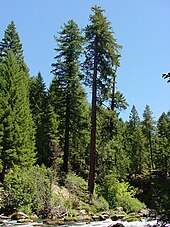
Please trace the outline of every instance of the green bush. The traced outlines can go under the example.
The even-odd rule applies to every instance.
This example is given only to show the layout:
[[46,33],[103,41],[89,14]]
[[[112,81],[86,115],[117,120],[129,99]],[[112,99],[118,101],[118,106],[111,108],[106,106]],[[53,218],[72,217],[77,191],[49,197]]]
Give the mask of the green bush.
[[96,211],[105,211],[109,210],[109,204],[106,200],[106,198],[105,200],[102,196],[98,196],[100,197],[94,198],[92,202],[94,206],[96,209]]
[[80,199],[85,202],[86,201],[87,201],[89,197],[88,196],[87,186],[87,182],[82,178],[78,176],[73,173],[68,173],[65,183],[65,187],[72,193],[78,196],[79,198]]
[[134,212],[138,213],[136,212],[138,212],[142,209],[146,208],[145,204],[140,202],[137,198],[127,197],[123,197],[119,202],[120,206],[124,207],[127,213]]
[[124,208],[126,212],[137,212],[143,208],[147,207],[142,203],[134,196],[137,194],[137,189],[136,189],[133,187],[127,182],[119,182],[117,179],[116,180],[112,174],[111,175],[107,175],[104,180],[103,185],[97,188],[99,194],[101,194],[108,202],[111,209],[115,207],[120,206]]
[[4,198],[3,207],[11,211],[16,210],[20,210],[28,214],[32,213],[36,213],[38,215],[42,214],[40,215],[46,216],[49,211],[50,206],[51,188],[51,179],[50,181],[51,174],[50,170],[46,169],[44,166],[40,167],[39,166],[35,166],[28,169],[29,168],[23,168],[21,169],[17,167],[12,170],[14,171],[12,171],[6,175],[4,181],[3,185],[4,191]]

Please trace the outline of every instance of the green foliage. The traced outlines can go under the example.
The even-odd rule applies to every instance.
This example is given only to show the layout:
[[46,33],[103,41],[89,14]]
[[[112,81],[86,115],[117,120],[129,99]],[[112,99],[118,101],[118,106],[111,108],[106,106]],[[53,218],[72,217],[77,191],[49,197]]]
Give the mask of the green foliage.
[[7,55],[3,62],[0,66],[0,87],[2,88],[0,91],[0,97],[4,97],[1,106],[0,138],[0,151],[1,149],[0,157],[3,168],[2,169],[2,175],[15,165],[22,166],[28,166],[32,165],[35,161],[34,144],[34,133],[32,117],[30,112],[28,96],[28,80],[27,75],[25,71],[21,69],[12,51],[9,51]]
[[125,139],[126,124],[120,119],[115,115],[114,114],[113,121],[112,120],[114,127],[113,131],[114,135],[110,138],[110,119],[109,115],[110,111],[106,110],[102,110],[100,107],[100,111],[98,115],[98,131],[97,136],[98,134],[97,145],[98,156],[97,163],[97,170],[98,174],[97,179],[100,183],[102,181],[105,176],[109,173],[114,173],[116,178],[122,179],[126,179],[127,176],[129,172],[129,166],[130,162],[128,154],[126,149],[124,145],[125,144],[124,137]]
[[169,111],[166,115],[166,113],[162,113],[162,114],[158,120],[157,125],[156,142],[156,150],[155,161],[156,169],[163,171],[167,174],[167,173],[170,168],[170,122]]
[[111,174],[106,176],[103,182],[103,185],[98,187],[98,193],[102,195],[108,202],[110,206],[111,210],[112,209],[115,207],[119,206],[123,207],[126,212],[137,212],[146,206],[139,201],[139,200],[134,197],[136,195],[137,191],[134,187],[130,186],[131,185],[127,182],[119,182],[119,181],[115,179],[114,175]]
[[77,24],[73,20],[69,20],[67,24],[62,27],[60,33],[60,37],[55,37],[57,44],[57,49],[56,47],[57,54],[55,57],[55,63],[52,64],[54,77],[50,87],[50,96],[51,104],[53,105],[55,113],[57,113],[57,119],[59,123],[58,130],[59,140],[61,148],[64,152],[63,167],[63,171],[67,172],[68,170],[69,160],[72,161],[72,166],[75,171],[81,172],[85,166],[79,158],[81,152],[82,157],[86,156],[85,155],[87,145],[83,142],[87,140],[88,124],[88,112],[87,105],[85,97],[86,95],[80,83],[81,76],[80,67],[80,63],[79,58],[82,51],[82,45],[84,41],[80,31]]
[[12,170],[14,171],[12,171],[6,175],[4,181],[3,185],[4,191],[4,205],[3,203],[4,208],[9,210],[10,211],[16,210],[20,210],[28,214],[32,213],[36,213],[37,215],[41,214],[41,215],[45,216],[48,214],[50,206],[51,190],[51,172],[44,167],[34,166],[35,167],[27,168],[23,168],[21,169],[17,167]]
[[146,151],[145,146],[146,140],[143,133],[142,128],[141,122],[136,109],[135,106],[133,106],[129,117],[129,121],[127,124],[125,141],[125,145],[126,153],[128,154],[130,162],[129,175],[134,174],[142,173],[147,170],[148,159],[148,155]]
[[[75,208],[85,209],[89,213],[95,213],[108,209],[108,202],[110,207],[121,206],[128,212],[136,212],[145,206],[135,198],[137,191],[127,182],[122,181],[154,169],[162,174],[163,182],[149,180],[151,188],[151,195],[144,195],[145,199],[151,198],[150,206],[169,219],[170,202],[169,188],[170,154],[170,112],[162,114],[156,123],[153,119],[151,108],[147,104],[143,114],[143,122],[139,117],[134,105],[129,116],[129,121],[125,122],[119,117],[119,112],[127,107],[127,103],[123,94],[116,90],[116,71],[119,66],[121,46],[117,44],[110,23],[104,15],[104,10],[97,6],[93,6],[89,22],[84,30],[85,39],[83,38],[80,30],[75,22],[71,20],[64,24],[59,33],[59,37],[54,37],[57,43],[55,61],[52,66],[54,76],[48,92],[40,72],[37,77],[29,78],[28,70],[24,60],[22,45],[13,20],[8,26],[0,43],[0,179],[3,185],[3,191],[0,187],[1,208],[12,210],[18,209],[27,213],[36,213],[46,216],[51,208],[59,207],[61,212],[70,212],[71,216],[76,216]],[[44,167],[34,166],[37,154],[37,164],[53,168],[58,173],[62,175],[61,169],[65,171],[72,171],[76,174],[70,173],[63,175],[65,185],[69,191],[69,197],[65,198],[61,195],[55,193],[51,194],[51,172]],[[89,206],[87,184],[89,157],[89,147],[93,149],[92,157],[94,162],[90,162],[93,170],[92,185],[96,179],[98,195],[94,195]],[[86,98],[86,94],[81,83],[83,76],[85,85],[93,86],[93,108],[89,107]],[[89,146],[90,140],[90,113],[92,109],[93,128],[92,132],[94,136],[91,140],[94,146]],[[83,71],[86,75],[82,75],[80,57],[84,46],[84,55]],[[169,79],[169,75],[162,76]]]
[[81,198],[82,201],[87,201],[88,197],[87,190],[87,183],[83,178],[78,176],[73,173],[68,173],[67,178],[65,183],[66,189],[67,187],[69,191],[72,192],[80,198]]
[[108,98],[111,93],[112,80],[115,75],[115,70],[119,65],[119,61],[120,55],[119,51],[122,47],[116,43],[116,39],[113,37],[113,33],[110,22],[107,19],[103,14],[104,10],[97,6],[93,6],[92,9],[93,14],[91,14],[89,18],[90,20],[90,24],[86,26],[85,31],[85,37],[87,41],[85,48],[85,59],[83,67],[85,74],[85,83],[91,86],[93,82],[93,74],[95,69],[94,66],[94,59],[96,58],[97,62],[96,63],[96,67],[98,72],[97,83],[97,99],[99,103],[103,102],[103,101],[108,99]]
[[9,50],[12,50],[18,62],[23,62],[23,54],[22,45],[20,41],[20,39],[15,26],[14,21],[11,21],[11,22],[7,27],[4,33],[4,37],[0,43],[0,61],[2,61],[7,55]]
[[[169,224],[170,218],[170,199],[169,201],[170,195],[170,183],[169,179],[165,180],[166,179],[162,180],[156,180],[154,183],[155,187],[153,188],[155,189],[153,195],[153,200],[154,204],[152,205],[156,210],[160,215],[161,213],[162,219],[163,219],[167,221]],[[155,199],[156,198],[158,199]]]
[[37,162],[39,165],[43,164],[47,166],[47,167],[51,167],[53,165],[53,161],[56,157],[59,150],[58,139],[57,135],[58,129],[57,117],[50,103],[49,97],[47,93],[45,84],[41,75],[41,73],[38,73],[38,75],[39,76],[30,78],[29,95],[30,107],[32,115],[35,124],[36,134],[35,132],[36,144],[36,148],[35,152],[37,153]]
[[154,169],[154,153],[155,153],[153,149],[154,148],[155,134],[155,121],[153,119],[153,114],[149,106],[147,104],[146,106],[143,115],[143,121],[142,123],[143,133],[146,138],[145,146],[148,153],[149,154],[148,157],[150,160],[150,169]]
[[127,109],[128,105],[128,104],[125,97],[121,92],[117,91],[116,93],[115,91],[114,106],[114,110],[115,108],[118,112],[118,113],[122,110],[123,110]]
[[84,81],[88,86],[92,87],[92,99],[91,122],[91,127],[90,150],[90,164],[89,179],[88,186],[89,194],[92,195],[94,190],[95,173],[96,163],[96,114],[97,104],[101,105],[104,101],[108,101],[108,99],[111,95],[111,91],[115,75],[115,70],[119,65],[119,56],[120,58],[119,50],[121,47],[117,44],[115,39],[114,39],[112,30],[110,24],[107,19],[103,14],[103,10],[97,6],[92,7],[93,14],[89,16],[90,24],[86,26],[85,31],[86,44],[85,49],[85,60],[83,64],[83,69],[85,73]]
[[108,211],[109,209],[109,204],[107,200],[102,196],[97,197],[95,196],[96,197],[92,199],[93,208],[94,206],[97,212],[102,211]]

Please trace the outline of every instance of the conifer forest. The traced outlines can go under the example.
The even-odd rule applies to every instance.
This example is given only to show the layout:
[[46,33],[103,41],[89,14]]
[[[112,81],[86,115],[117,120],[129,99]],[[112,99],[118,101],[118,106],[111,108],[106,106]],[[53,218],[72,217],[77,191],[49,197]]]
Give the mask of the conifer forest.
[[[123,48],[115,38],[113,29],[103,9],[97,6],[92,6],[88,25],[81,29],[75,21],[70,20],[63,24],[55,37],[55,55],[51,64],[51,71],[53,78],[48,88],[40,71],[36,76],[30,75],[29,68],[24,59],[24,53],[17,28],[17,24],[13,20],[4,30],[4,35],[0,43],[0,212],[10,214],[17,210],[22,211],[29,215],[36,214],[42,217],[47,217],[58,205],[73,215],[78,206],[82,209],[91,209],[92,214],[105,210],[112,210],[116,207],[122,207],[126,213],[137,212],[142,209],[149,209],[169,220],[170,202],[170,180],[169,176],[170,164],[170,111],[162,113],[159,119],[155,120],[151,108],[147,103],[141,119],[135,106],[133,104],[128,120],[124,121],[119,114],[128,107],[128,101],[117,85],[118,70],[121,60],[121,49]],[[53,186],[67,188],[71,194],[69,198],[61,198],[57,193],[53,193]],[[169,75],[164,75],[162,80],[166,79]]]

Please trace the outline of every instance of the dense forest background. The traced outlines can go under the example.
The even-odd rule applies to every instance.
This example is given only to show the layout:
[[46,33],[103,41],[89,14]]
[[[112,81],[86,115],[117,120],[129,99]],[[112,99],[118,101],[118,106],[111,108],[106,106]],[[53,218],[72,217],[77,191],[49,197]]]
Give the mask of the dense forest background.
[[[159,181],[155,183],[157,189],[151,193],[160,201],[148,200],[148,205],[155,208],[163,213],[169,209],[167,189],[170,164],[170,112],[161,114],[160,118],[155,120],[150,106],[146,104],[141,120],[136,109],[133,105],[128,122],[120,118],[120,112],[126,109],[128,105],[126,98],[119,90],[116,83],[117,75],[117,69],[120,65],[121,55],[121,47],[115,39],[110,23],[104,15],[104,11],[95,5],[89,18],[90,23],[81,31],[76,22],[70,20],[62,26],[60,31],[55,37],[56,43],[54,60],[51,65],[51,71],[54,76],[48,89],[40,72],[34,78],[29,74],[29,70],[24,60],[24,55],[18,32],[13,21],[9,24],[4,33],[4,37],[0,43],[0,176],[3,199],[2,209],[21,209],[28,212],[49,213],[50,189],[52,180],[57,177],[58,183],[62,185],[67,185],[67,176],[72,173],[89,183],[87,189],[91,199],[95,193],[107,201],[110,207],[126,204],[132,207],[137,200],[133,200],[133,204],[130,205],[130,197],[134,197],[135,193],[130,185],[139,186],[136,182],[141,177],[140,183],[149,176],[159,175],[165,181],[160,188]],[[91,89],[92,103],[88,101],[86,91]],[[146,204],[148,198],[138,196]],[[115,199],[116,189],[121,194]],[[124,198],[121,193],[126,194]],[[149,178],[149,182],[154,178]]]

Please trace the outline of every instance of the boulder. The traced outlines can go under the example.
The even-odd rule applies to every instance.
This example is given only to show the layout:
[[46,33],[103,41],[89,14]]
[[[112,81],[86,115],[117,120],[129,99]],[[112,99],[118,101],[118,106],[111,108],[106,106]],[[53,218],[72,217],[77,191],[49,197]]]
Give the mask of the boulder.
[[93,219],[91,217],[87,215],[82,215],[84,216],[79,215],[78,217],[77,215],[77,221],[82,222],[90,223],[89,222]]
[[97,221],[101,221],[102,220],[101,216],[94,215],[90,217],[93,219],[91,220]]
[[140,211],[140,215],[143,217],[148,217],[150,214],[149,210],[145,209],[141,209]]
[[45,222],[49,225],[63,225],[64,224],[64,220],[63,219],[60,219],[56,220],[48,220]]
[[13,213],[11,216],[11,220],[15,220],[24,219],[28,219],[29,218],[25,213],[21,212],[18,211],[18,212]]
[[123,210],[123,207],[117,207],[114,209],[120,212],[124,211]]
[[116,221],[124,218],[126,216],[123,214],[115,214],[110,217],[112,221]]
[[110,227],[126,227],[121,223],[115,223],[117,224],[112,224],[108,226]]
[[102,214],[104,215],[100,215],[100,220],[103,221],[109,218],[109,215],[107,214]]
[[0,219],[0,225],[3,224],[5,224],[6,220],[2,219]]
[[36,221],[38,218],[39,217],[35,214],[31,216],[30,219],[34,221]]
[[4,215],[5,214],[0,214],[0,219],[9,219],[9,217]]

